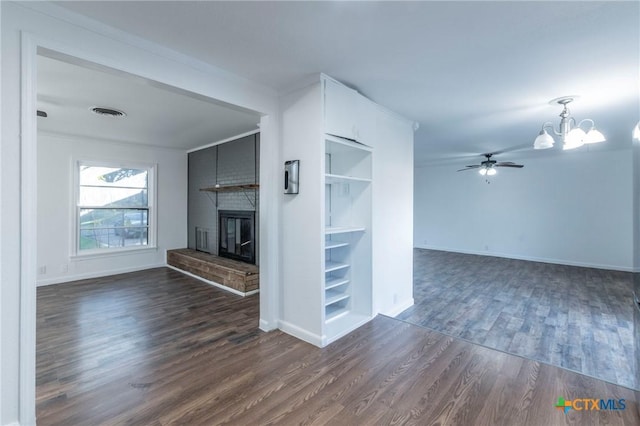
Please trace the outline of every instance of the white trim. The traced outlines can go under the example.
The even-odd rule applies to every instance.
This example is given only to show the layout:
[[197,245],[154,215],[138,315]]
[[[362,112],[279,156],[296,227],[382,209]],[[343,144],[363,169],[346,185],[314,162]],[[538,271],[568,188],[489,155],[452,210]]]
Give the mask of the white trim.
[[628,272],[633,272],[635,268],[626,266],[600,264],[567,260],[529,256],[525,256],[492,252],[468,250],[426,245],[415,245],[415,248],[442,251],[465,254],[497,257],[510,259],[530,261],[544,263],[572,266],[609,270]]
[[19,379],[19,421],[24,424],[36,424],[35,405],[36,394],[35,389],[36,372],[35,351],[36,324],[37,240],[37,176],[37,125],[36,116],[37,70],[37,45],[30,34],[21,31],[21,138],[21,166],[20,205],[21,209],[20,228],[20,272],[20,356]]
[[[176,146],[174,147],[158,145],[130,140],[113,139],[97,136],[90,136],[91,141],[106,143],[113,145],[125,146],[130,148],[134,147],[151,148],[155,150],[163,150],[185,152],[185,148]],[[69,133],[38,130],[38,135],[54,139],[61,139],[67,141],[74,141],[86,143],[88,138],[87,136],[73,134]]]
[[[3,357],[3,346],[2,342],[6,339],[0,326],[0,395],[4,395],[3,390],[3,385],[4,381],[2,372],[4,368]],[[2,178],[0,172],[0,235],[3,235],[2,230]],[[0,277],[2,277],[2,265],[3,261],[2,254],[2,246],[0,243]],[[2,321],[3,316],[2,313],[2,291],[0,291],[0,324]],[[2,80],[2,56],[0,53],[0,83]],[[2,401],[0,399],[0,422],[2,421],[3,417]],[[2,7],[0,4],[0,39],[2,33],[1,28],[2,16]],[[0,135],[2,135],[2,115],[0,112]],[[2,164],[2,144],[0,144],[0,164]],[[0,99],[2,99],[2,84],[0,84]]]
[[282,195],[280,189],[281,178],[280,173],[282,161],[282,149],[278,124],[281,116],[277,116],[262,115],[260,122],[261,131],[259,148],[260,154],[259,180],[260,184],[259,193],[260,205],[258,221],[259,233],[259,253],[261,266],[260,271],[260,324],[268,324],[267,329],[276,329],[281,315],[280,308],[280,301],[282,288],[281,255],[281,241],[280,224]]
[[265,332],[273,331],[273,330],[277,329],[277,324],[275,325],[273,325],[269,323],[263,319],[260,319],[259,322],[259,329]]
[[204,278],[184,270],[178,268],[168,264],[165,264],[166,267],[194,278],[221,289],[242,297],[247,297],[259,293],[259,289],[254,290],[247,292],[241,292],[239,291],[214,281],[208,280]]
[[396,304],[392,307],[391,308],[384,311],[385,312],[379,312],[383,315],[385,315],[390,317],[394,317],[398,315],[407,309],[414,305],[414,298],[412,297],[400,303]]
[[140,266],[136,267],[120,268],[97,272],[92,272],[83,274],[69,275],[37,281],[37,287],[40,287],[59,284],[88,279],[98,278],[115,275],[133,272],[137,272],[157,268],[161,268],[167,266],[163,263],[159,263],[157,264]]
[[[72,201],[73,231],[73,240],[69,246],[71,250],[70,259],[97,258],[117,253],[157,248],[157,204],[158,180],[157,175],[158,163],[131,162],[119,160],[113,161],[108,159],[98,160],[73,158],[73,197]],[[80,205],[80,169],[82,165],[113,168],[127,168],[147,171],[147,223],[147,246],[118,247],[80,251],[80,232],[79,213],[81,208],[92,208],[93,206]],[[134,209],[137,207],[123,207],[115,209]]]
[[198,147],[186,150],[187,154],[211,147],[230,142],[237,140],[241,138],[260,133],[260,129],[256,129],[251,131],[247,132],[221,140],[214,142]]
[[324,347],[355,331],[367,323],[373,320],[374,316],[369,317],[364,317],[359,321],[353,324],[348,328],[343,330],[339,333],[329,338],[325,335],[322,336],[322,343],[320,347]]
[[325,337],[310,332],[288,322],[287,321],[279,320],[279,329],[286,333],[306,342],[318,347],[324,347],[323,343],[326,339]]
[[10,422],[12,423],[8,423],[3,426],[21,426],[19,422]]

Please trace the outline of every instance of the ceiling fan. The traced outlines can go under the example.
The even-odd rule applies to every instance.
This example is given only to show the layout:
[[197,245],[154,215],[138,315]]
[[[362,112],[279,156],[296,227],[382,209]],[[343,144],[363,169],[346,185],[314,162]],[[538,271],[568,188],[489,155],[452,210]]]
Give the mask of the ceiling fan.
[[464,168],[456,171],[463,171],[468,170],[479,169],[479,173],[484,176],[485,175],[491,176],[496,174],[496,167],[522,168],[525,166],[511,162],[498,162],[491,159],[494,154],[490,153],[488,154],[482,154],[487,158],[478,165],[468,165]]

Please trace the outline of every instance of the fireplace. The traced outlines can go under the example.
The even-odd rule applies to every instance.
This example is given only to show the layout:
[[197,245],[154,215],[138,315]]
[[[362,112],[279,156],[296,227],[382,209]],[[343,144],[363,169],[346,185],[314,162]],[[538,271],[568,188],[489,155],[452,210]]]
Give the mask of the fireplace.
[[255,228],[254,224],[255,218],[255,211],[241,211],[219,210],[218,256],[220,256],[255,264]]

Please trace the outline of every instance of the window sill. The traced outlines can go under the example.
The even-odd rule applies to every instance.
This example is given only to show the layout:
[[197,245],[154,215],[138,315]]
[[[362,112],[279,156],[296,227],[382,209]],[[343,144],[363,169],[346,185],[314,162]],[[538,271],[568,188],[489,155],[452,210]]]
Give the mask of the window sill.
[[118,256],[122,256],[141,253],[158,252],[158,246],[146,246],[139,248],[131,248],[115,249],[100,251],[93,251],[83,254],[75,254],[70,256],[70,260],[87,260]]

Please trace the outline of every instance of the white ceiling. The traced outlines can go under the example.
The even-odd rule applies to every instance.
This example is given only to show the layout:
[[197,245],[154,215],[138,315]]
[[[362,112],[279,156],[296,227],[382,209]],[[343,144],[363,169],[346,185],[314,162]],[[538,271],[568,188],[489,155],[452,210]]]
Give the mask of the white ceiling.
[[[570,108],[577,119],[592,118],[608,139],[605,150],[629,145],[631,130],[640,117],[639,95],[640,65],[640,2],[629,2],[245,2],[131,2],[62,2],[61,6],[280,90],[313,73],[323,72],[355,88],[373,100],[421,124],[416,136],[416,163],[439,163],[453,158],[464,163],[466,155],[530,146],[544,120],[557,122],[560,108],[548,105],[550,99],[566,95],[581,96]],[[499,160],[513,160],[532,155],[547,155],[529,149],[502,155]]]
[[[257,114],[230,108],[196,96],[177,92],[166,87],[131,76],[93,69],[38,55],[38,90],[37,107],[48,114],[48,118],[38,118],[38,130],[42,132],[111,141],[143,144],[189,150],[257,129],[260,118]],[[118,118],[96,115],[89,110],[95,106],[112,108],[126,112],[126,117]]]

